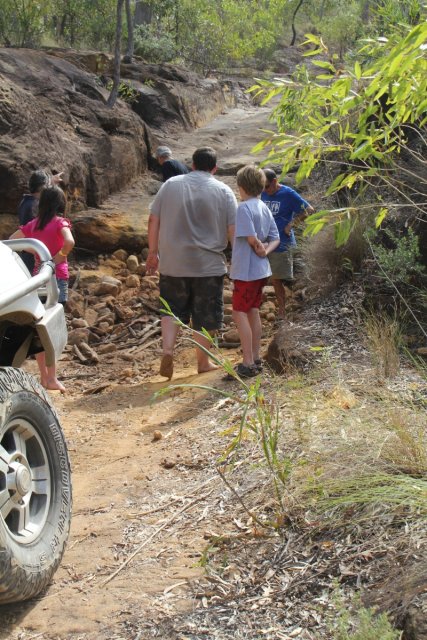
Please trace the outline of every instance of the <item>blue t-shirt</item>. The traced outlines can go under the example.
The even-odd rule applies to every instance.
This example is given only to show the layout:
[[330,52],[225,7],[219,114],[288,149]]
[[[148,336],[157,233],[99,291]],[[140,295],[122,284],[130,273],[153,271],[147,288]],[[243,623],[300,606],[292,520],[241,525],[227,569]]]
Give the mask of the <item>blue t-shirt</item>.
[[273,216],[280,234],[280,243],[275,252],[284,252],[290,247],[296,247],[296,242],[293,228],[289,236],[285,233],[284,229],[293,219],[297,215],[309,205],[298,193],[288,186],[281,185],[273,196],[262,191],[261,198],[270,210]]
[[235,280],[252,281],[265,278],[271,275],[271,268],[267,257],[259,257],[247,241],[247,237],[255,236],[262,242],[269,242],[280,237],[274,219],[268,207],[263,204],[260,199],[254,197],[241,203],[237,209],[236,218],[235,235],[232,252],[230,278]]

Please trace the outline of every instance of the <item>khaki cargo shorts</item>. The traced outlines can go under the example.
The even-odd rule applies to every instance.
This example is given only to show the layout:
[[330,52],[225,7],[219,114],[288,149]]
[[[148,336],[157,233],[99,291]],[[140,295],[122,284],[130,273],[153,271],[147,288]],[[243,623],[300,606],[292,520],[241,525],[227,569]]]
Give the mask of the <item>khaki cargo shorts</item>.
[[293,249],[290,248],[283,252],[272,252],[268,257],[272,272],[271,279],[283,280],[292,282],[294,278],[293,269]]

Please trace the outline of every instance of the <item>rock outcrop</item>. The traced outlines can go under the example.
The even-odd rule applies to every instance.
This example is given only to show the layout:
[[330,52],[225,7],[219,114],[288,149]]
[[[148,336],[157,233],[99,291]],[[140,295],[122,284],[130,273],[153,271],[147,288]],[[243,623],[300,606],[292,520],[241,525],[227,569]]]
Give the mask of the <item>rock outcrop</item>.
[[106,106],[108,91],[97,82],[96,76],[78,68],[68,61],[39,51],[20,49],[0,49],[0,213],[13,213],[26,187],[31,171],[37,168],[64,171],[64,178],[77,207],[98,205],[111,193],[120,189],[147,167],[147,127],[127,105],[119,101],[113,110]]
[[[129,103],[119,99],[112,110],[105,105],[109,94],[106,86],[111,68],[111,58],[103,54],[55,49],[41,51],[22,49],[0,49],[0,213],[15,214],[17,205],[26,189],[30,173],[37,168],[64,171],[64,179],[75,210],[98,206],[112,193],[119,191],[137,176],[146,171],[152,161],[152,150],[159,140],[183,128],[191,129],[206,123],[234,101],[232,85],[214,80],[207,80],[172,65],[150,65],[139,62],[122,66],[122,80],[130,88]],[[12,220],[0,219],[2,238],[10,229]]]

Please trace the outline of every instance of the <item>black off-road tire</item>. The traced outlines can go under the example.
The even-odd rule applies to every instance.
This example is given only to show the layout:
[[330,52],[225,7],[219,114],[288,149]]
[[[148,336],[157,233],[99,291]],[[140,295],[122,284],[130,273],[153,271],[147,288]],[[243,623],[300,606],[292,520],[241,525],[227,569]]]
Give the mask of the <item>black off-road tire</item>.
[[21,370],[10,367],[0,368],[0,604],[24,600],[34,597],[47,587],[61,560],[69,534],[72,500],[70,464],[64,435],[56,413],[46,393],[33,377]]

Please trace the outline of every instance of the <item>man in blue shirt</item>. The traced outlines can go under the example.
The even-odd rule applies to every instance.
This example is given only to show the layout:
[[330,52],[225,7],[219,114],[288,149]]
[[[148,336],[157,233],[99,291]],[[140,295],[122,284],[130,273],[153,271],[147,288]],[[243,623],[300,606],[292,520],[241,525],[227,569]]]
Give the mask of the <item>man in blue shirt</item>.
[[269,255],[269,259],[272,272],[271,280],[274,287],[278,303],[278,316],[282,321],[285,317],[285,303],[286,295],[285,284],[292,285],[293,281],[293,254],[296,244],[293,226],[304,220],[309,213],[314,213],[313,207],[291,188],[279,183],[275,171],[269,168],[264,170],[266,181],[261,198],[269,208],[275,220],[280,236],[280,243],[276,250]]

